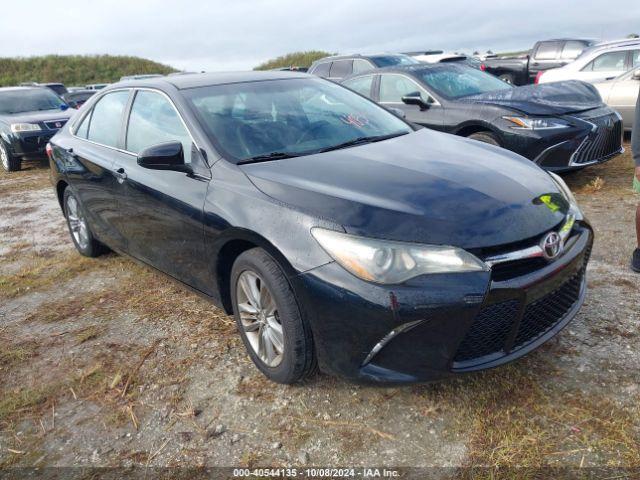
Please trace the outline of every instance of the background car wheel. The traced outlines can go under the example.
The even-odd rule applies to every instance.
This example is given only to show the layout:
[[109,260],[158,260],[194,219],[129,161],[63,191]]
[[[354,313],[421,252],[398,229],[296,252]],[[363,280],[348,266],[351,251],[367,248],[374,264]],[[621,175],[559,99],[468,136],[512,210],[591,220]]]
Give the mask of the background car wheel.
[[489,132],[477,132],[468,136],[468,138],[482,142],[497,146],[501,146],[497,138],[493,133]]
[[503,74],[498,77],[505,82],[510,84],[513,85],[515,80],[513,75],[509,74]]
[[64,192],[63,201],[65,215],[70,233],[74,244],[77,250],[83,255],[89,257],[96,257],[108,250],[102,244],[95,239],[89,227],[83,210],[79,202],[68,187]]
[[9,149],[5,142],[0,140],[0,162],[5,171],[12,172],[21,170],[21,158],[15,156],[11,154]]
[[242,253],[233,264],[231,275],[231,290],[235,319],[243,341],[251,358],[260,371],[271,380],[278,383],[289,384],[299,382],[312,374],[316,369],[316,361],[311,331],[299,308],[290,285],[278,264],[263,249],[255,248]]

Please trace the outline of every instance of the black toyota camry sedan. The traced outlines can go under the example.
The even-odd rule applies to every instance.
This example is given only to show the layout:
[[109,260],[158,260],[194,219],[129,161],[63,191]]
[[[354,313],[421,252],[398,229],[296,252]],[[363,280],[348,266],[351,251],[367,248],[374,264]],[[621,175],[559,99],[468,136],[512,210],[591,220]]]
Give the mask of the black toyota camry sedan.
[[407,120],[426,127],[470,138],[506,148],[531,160],[546,170],[565,171],[603,162],[622,152],[622,120],[619,114],[603,103],[596,89],[589,84],[576,81],[515,87],[489,74],[460,63],[442,63],[429,65],[400,66],[376,70],[350,77],[343,81],[344,85],[390,108],[402,110]]
[[188,75],[119,83],[98,92],[51,141],[50,162],[54,186],[76,248],[85,256],[96,256],[108,248],[140,260],[178,280],[233,315],[250,357],[268,378],[287,384],[307,377],[317,368],[357,381],[416,382],[496,366],[522,356],[556,335],[576,314],[585,296],[585,271],[594,234],[563,181],[514,153],[482,143],[412,126],[371,101],[329,81],[299,72],[253,72]]
[[67,112],[68,107],[62,99],[47,87],[6,87],[0,89],[0,158],[2,166],[6,171],[20,171],[23,158],[35,157],[45,158],[45,148],[48,141],[70,118],[72,112]]

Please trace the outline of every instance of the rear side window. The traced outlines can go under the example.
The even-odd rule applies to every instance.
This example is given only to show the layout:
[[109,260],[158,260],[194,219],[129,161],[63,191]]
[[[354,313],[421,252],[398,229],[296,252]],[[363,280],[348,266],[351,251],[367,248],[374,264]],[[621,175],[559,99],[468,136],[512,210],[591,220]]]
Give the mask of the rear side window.
[[614,72],[622,72],[626,70],[625,67],[627,55],[627,51],[619,51],[617,52],[613,52],[605,53],[597,57],[583,68],[583,71],[592,71],[597,72],[601,71]]
[[635,50],[633,51],[632,52],[632,67],[635,68],[639,66],[640,66],[640,50]]
[[329,77],[336,78],[344,78],[352,73],[352,60],[339,60],[333,62],[330,71]]
[[174,107],[167,98],[158,93],[147,91],[139,91],[134,100],[129,120],[126,141],[126,150],[136,154],[145,148],[162,143],[177,141],[182,142],[185,160],[188,164],[191,160],[192,139]]
[[371,96],[371,89],[373,81],[374,75],[370,75],[366,76],[348,80],[342,83],[347,87],[355,91],[360,94],[370,98]]
[[540,60],[552,60],[557,58],[561,47],[561,42],[541,42],[536,51],[534,58]]
[[567,41],[565,44],[561,54],[561,59],[566,60],[572,60],[577,58],[587,46],[584,42],[574,41]]
[[93,111],[88,129],[88,139],[106,146],[117,147],[120,135],[124,110],[128,100],[129,94],[128,89],[107,94],[97,102],[93,109]]
[[331,64],[331,62],[323,62],[325,63],[320,63],[316,65],[311,73],[318,76],[323,77],[328,77],[329,75],[330,68]]

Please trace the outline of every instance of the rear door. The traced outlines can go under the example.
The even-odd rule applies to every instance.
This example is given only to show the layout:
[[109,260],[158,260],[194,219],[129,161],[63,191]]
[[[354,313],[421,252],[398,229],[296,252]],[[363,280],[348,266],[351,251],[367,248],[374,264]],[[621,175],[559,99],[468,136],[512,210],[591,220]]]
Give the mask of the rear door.
[[69,163],[65,169],[70,184],[83,206],[92,230],[98,238],[112,248],[126,251],[127,245],[123,223],[125,219],[121,206],[117,200],[120,179],[115,171],[114,163],[124,155],[120,150],[123,121],[130,90],[125,89],[106,93],[77,124],[72,126],[72,139],[66,147],[66,156]]
[[[211,293],[211,283],[204,251],[203,210],[205,197],[209,183],[209,169],[179,113],[170,98],[162,92],[150,89],[138,89],[132,101],[125,134],[125,150],[129,153],[115,165],[125,176],[126,194],[130,217],[126,232],[129,243],[129,252],[137,258],[205,293]],[[137,154],[145,148],[170,141],[182,142],[186,162],[192,165],[196,174],[192,175],[181,172],[145,169],[137,164]]]
[[640,90],[640,80],[634,79],[632,71],[618,79],[612,86],[606,103],[619,112],[623,118],[624,128],[629,131],[634,124],[636,104]]
[[[395,73],[385,73],[379,75],[377,98],[379,103],[386,107],[402,110],[405,114],[405,119],[410,122],[416,123],[434,129],[439,130],[443,130],[443,118],[444,114],[442,105],[423,87],[413,79],[403,74]],[[402,97],[418,93],[426,103],[430,99],[433,101],[428,108],[424,109],[416,105],[407,105],[402,101]]]
[[558,41],[546,41],[544,42],[539,42],[533,52],[529,61],[529,79],[531,84],[534,80],[539,72],[558,67],[560,63],[559,59],[564,42]]

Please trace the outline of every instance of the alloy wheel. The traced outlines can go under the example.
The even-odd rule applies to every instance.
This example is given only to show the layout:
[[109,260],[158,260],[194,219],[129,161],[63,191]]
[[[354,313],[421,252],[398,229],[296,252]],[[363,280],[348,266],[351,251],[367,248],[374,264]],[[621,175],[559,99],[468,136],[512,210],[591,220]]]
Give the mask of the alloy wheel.
[[80,247],[82,249],[86,249],[89,244],[89,231],[84,217],[76,199],[72,194],[67,199],[67,215],[71,232],[76,242]]
[[284,351],[284,343],[283,328],[278,315],[277,305],[268,287],[259,275],[246,269],[239,275],[236,287],[236,295],[237,307],[244,332],[250,345],[261,361],[270,367],[276,367],[282,362]]
[[9,171],[9,159],[8,154],[4,145],[0,144],[0,158],[3,168],[7,171]]

